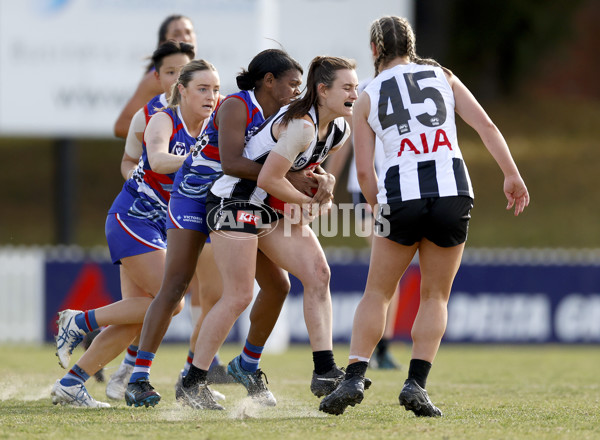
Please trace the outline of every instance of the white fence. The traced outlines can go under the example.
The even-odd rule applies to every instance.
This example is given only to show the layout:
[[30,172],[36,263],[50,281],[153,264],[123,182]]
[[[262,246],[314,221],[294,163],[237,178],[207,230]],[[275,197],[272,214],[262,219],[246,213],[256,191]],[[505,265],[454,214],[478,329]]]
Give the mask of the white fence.
[[44,290],[45,260],[45,253],[42,249],[12,248],[0,248],[0,342],[41,342],[43,337],[45,294]]

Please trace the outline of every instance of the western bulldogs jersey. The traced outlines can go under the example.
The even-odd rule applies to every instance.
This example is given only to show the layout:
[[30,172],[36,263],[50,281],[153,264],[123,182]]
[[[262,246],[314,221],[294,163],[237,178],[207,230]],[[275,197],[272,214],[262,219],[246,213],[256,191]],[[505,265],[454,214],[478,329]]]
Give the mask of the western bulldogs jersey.
[[382,71],[366,88],[371,103],[368,122],[378,138],[382,140],[385,154],[384,165],[378,180],[378,203],[382,204],[430,197],[461,196],[473,197],[472,185],[458,145],[455,122],[455,104],[453,92],[441,68],[432,65],[404,64]]
[[218,140],[219,128],[215,121],[220,105],[228,99],[240,99],[247,107],[247,124],[245,134],[247,140],[252,134],[264,121],[262,110],[256,99],[253,91],[240,91],[240,92],[227,96],[219,105],[211,117],[204,133],[176,175],[173,189],[179,193],[188,197],[199,198],[204,198],[208,190],[208,183],[212,183],[215,179],[222,175],[222,171],[218,146]]
[[167,107],[168,104],[166,98],[166,93],[161,94],[157,95],[150,100],[143,108],[144,114],[145,116],[146,126],[153,114]]
[[[125,182],[123,190],[137,199],[136,205],[142,204],[144,208],[140,209],[139,216],[147,217],[147,211],[152,211],[157,215],[166,215],[166,207],[169,199],[175,173],[167,174],[160,174],[152,171],[148,158],[146,144],[144,141],[142,154],[140,161],[131,178]],[[192,147],[196,142],[196,138],[188,133],[179,108],[174,109],[168,108],[161,110],[171,118],[173,125],[173,132],[169,144],[169,153],[181,156],[187,155]],[[123,212],[123,208],[129,209],[130,207],[115,206],[120,199],[127,204],[126,198],[118,198],[109,212]],[[130,215],[135,215],[131,210],[135,208],[131,205]]]
[[[336,118],[330,125],[325,141],[318,141],[318,118],[313,106],[308,114],[315,125],[315,136],[306,150],[298,155],[289,170],[294,171],[305,169],[313,169],[323,162],[331,150],[342,145],[349,135],[350,130],[343,117]],[[243,179],[223,174],[214,184],[210,191],[215,195],[222,198],[231,198],[259,204],[265,200],[267,193],[262,189],[256,186],[256,180]],[[280,122],[289,106],[285,106],[262,125],[247,142],[243,152],[243,156],[263,165],[269,153],[277,142],[273,134],[273,125]]]

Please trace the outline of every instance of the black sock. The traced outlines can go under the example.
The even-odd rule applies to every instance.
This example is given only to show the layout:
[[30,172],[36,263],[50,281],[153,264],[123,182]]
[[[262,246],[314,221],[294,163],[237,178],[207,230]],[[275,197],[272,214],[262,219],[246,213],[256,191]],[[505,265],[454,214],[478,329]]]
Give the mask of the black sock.
[[386,338],[382,338],[378,343],[376,348],[377,350],[377,355],[380,356],[385,354],[388,350],[390,340]]
[[430,362],[418,359],[411,359],[410,363],[408,375],[408,379],[414,379],[418,384],[421,388],[425,389],[428,375],[432,366]]
[[192,364],[189,369],[188,373],[183,379],[182,383],[185,388],[193,387],[195,384],[206,382],[208,370],[203,370],[198,368]]
[[368,367],[368,362],[360,361],[348,365],[346,370],[345,379],[349,379],[355,376],[359,376],[364,378]]
[[325,350],[321,351],[313,352],[313,356],[314,370],[316,374],[322,374],[326,373],[332,369],[335,365],[334,356],[332,350]]

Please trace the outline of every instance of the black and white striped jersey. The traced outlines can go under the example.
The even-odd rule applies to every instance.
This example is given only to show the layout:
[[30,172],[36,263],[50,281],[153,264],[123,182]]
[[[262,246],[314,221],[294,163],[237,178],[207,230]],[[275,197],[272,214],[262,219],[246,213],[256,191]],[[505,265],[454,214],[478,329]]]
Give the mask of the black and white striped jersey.
[[[315,126],[315,135],[308,148],[297,156],[289,170],[296,171],[304,169],[313,169],[323,162],[329,153],[343,144],[349,135],[350,129],[343,117],[336,118],[331,124],[324,141],[318,141],[318,118],[314,107],[312,107],[308,114]],[[212,185],[211,192],[218,197],[247,201],[258,204],[263,203],[267,195],[265,191],[257,186],[254,180],[244,179],[224,174]],[[273,126],[279,123],[287,110],[288,106],[284,106],[274,115],[265,121],[247,141],[242,156],[264,165],[269,152],[274,148],[277,141],[273,134]]]
[[383,142],[385,156],[384,165],[378,180],[378,203],[382,204],[424,198],[462,195],[474,197],[471,182],[457,141],[454,94],[441,68],[433,66],[410,63],[393,67],[382,72],[366,87],[365,92],[369,94],[371,104],[368,122],[378,138]]

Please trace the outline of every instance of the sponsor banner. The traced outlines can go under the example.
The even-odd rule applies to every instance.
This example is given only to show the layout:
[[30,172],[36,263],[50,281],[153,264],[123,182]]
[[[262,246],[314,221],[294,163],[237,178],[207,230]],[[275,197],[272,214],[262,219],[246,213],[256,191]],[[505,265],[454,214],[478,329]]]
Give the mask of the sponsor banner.
[[45,277],[46,303],[45,308],[45,341],[53,341],[57,331],[56,321],[58,312],[65,309],[86,310],[104,306],[121,299],[119,271],[118,267],[109,263],[85,262],[46,262]]
[[[355,310],[363,294],[368,272],[368,263],[353,263],[351,264],[330,264],[331,272],[330,288],[332,295],[333,321],[333,341],[339,343],[348,343],[350,340]],[[398,311],[394,321],[394,339],[409,340],[411,327],[417,312],[419,304],[420,271],[417,266],[410,266],[404,274],[399,287],[401,291],[399,297]],[[291,342],[309,342],[303,312],[303,288],[299,280],[291,276],[292,285],[288,305],[287,319],[289,323]]]
[[[44,339],[48,341],[53,341],[57,331],[56,321],[58,312],[65,309],[86,310],[97,308],[121,300],[119,267],[109,262],[47,262],[45,268],[45,289],[46,293]],[[166,341],[188,341],[193,327],[191,322],[189,305],[190,301],[186,299],[185,309],[173,318],[164,339]]]
[[[114,123],[128,99],[132,96],[157,44],[157,32],[162,21],[171,14],[183,14],[193,21],[197,37],[196,56],[211,61],[218,69],[223,95],[238,91],[235,79],[241,68],[248,65],[254,55],[267,48],[283,48],[301,63],[306,73],[311,59],[318,54],[333,54],[357,60],[359,78],[370,76],[372,69],[371,55],[367,44],[369,23],[382,15],[393,14],[412,18],[413,2],[399,2],[395,0],[380,0],[366,5],[363,0],[339,0],[319,3],[319,14],[315,13],[315,0],[126,0],[1,0],[0,5],[0,135],[45,137],[59,136],[112,137]],[[306,32],[306,22],[320,32]],[[333,14],[340,19],[333,24],[330,18]]]
[[[448,308],[448,327],[444,338],[446,342],[467,343],[600,343],[600,265],[474,265],[464,264],[457,274]],[[67,308],[84,310],[102,306],[120,299],[119,271],[117,266],[108,263],[86,262],[46,262],[45,279],[46,304],[45,309],[45,339],[52,342],[56,329],[56,312]],[[355,309],[362,296],[369,267],[364,263],[331,264],[331,286],[333,309],[333,336],[335,342],[349,342]],[[417,265],[412,265],[402,277],[397,315],[395,319],[395,339],[410,340],[410,330],[419,305],[420,272]],[[282,332],[293,342],[309,342],[303,312],[303,290],[300,282],[292,276],[292,288],[273,338]],[[187,341],[192,328],[189,312],[187,308],[174,318],[165,339],[167,341]],[[245,315],[234,327],[228,338],[229,342],[245,340],[249,319]]]
[[[466,343],[596,343],[600,342],[600,267],[596,265],[464,265],[460,268],[454,283],[448,309],[448,323],[444,341]],[[367,264],[355,264],[341,265],[331,264],[331,286],[333,306],[333,335],[336,342],[349,342],[354,312],[364,288],[368,269]],[[412,265],[401,279],[398,312],[395,318],[395,339],[410,341],[410,332],[419,304],[420,273],[417,265]],[[293,278],[290,303],[298,302],[290,317],[292,342],[308,342],[301,306],[302,285]]]
[[448,325],[445,340],[456,342],[500,342],[523,343],[538,342],[593,343],[600,342],[600,267],[596,265],[582,266],[559,265],[533,266],[504,265],[500,266],[464,266],[460,269],[454,284],[449,307]]

